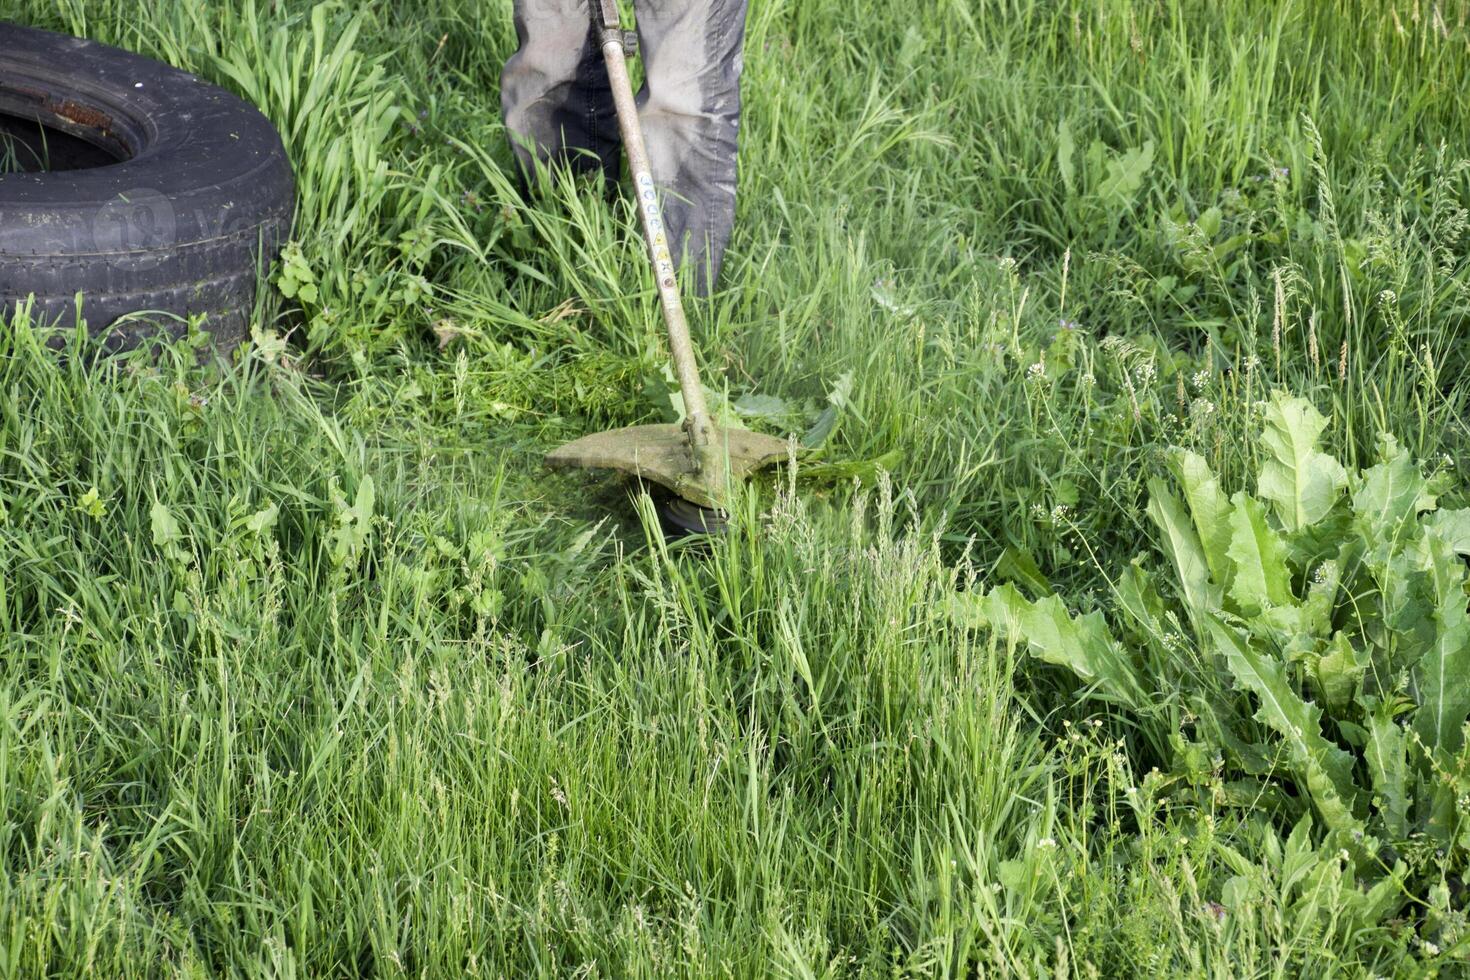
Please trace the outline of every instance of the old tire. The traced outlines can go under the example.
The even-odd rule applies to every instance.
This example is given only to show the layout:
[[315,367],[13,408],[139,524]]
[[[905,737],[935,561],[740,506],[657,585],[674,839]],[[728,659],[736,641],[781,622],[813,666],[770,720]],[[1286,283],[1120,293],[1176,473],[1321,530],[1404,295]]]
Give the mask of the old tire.
[[229,93],[194,76],[142,56],[83,39],[0,23],[0,317],[8,318],[33,295],[32,322],[75,326],[78,293],[82,294],[81,315],[95,334],[105,330],[108,349],[128,348],[161,329],[178,336],[189,318],[204,314],[203,326],[220,348],[232,347],[245,333],[261,275],[290,232],[295,182],[278,133],[258,110]]

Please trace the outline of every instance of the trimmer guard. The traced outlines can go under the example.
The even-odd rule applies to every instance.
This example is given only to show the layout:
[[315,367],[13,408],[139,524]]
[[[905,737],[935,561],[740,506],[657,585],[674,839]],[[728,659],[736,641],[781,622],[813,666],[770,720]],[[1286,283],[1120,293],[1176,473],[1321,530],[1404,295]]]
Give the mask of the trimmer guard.
[[687,431],[671,423],[631,427],[588,435],[550,452],[544,461],[552,467],[614,470],[659,485],[700,506],[716,509],[723,508],[728,486],[788,455],[787,442],[778,438],[746,430],[714,427],[713,450],[728,461],[725,473],[697,468]]

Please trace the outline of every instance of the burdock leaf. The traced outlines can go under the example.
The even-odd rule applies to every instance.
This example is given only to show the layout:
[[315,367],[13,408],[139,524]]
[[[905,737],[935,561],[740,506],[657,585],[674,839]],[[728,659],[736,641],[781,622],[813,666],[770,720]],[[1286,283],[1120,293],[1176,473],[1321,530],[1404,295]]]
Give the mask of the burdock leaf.
[[1269,455],[1260,472],[1258,486],[1259,495],[1270,503],[1285,529],[1291,532],[1316,524],[1332,509],[1347,482],[1346,472],[1337,460],[1319,450],[1319,438],[1328,421],[1307,400],[1288,396],[1278,392],[1266,409],[1262,441]]
[[1282,737],[1293,776],[1300,788],[1306,791],[1328,827],[1337,831],[1362,833],[1362,823],[1352,814],[1351,803],[1353,788],[1351,777],[1352,757],[1322,736],[1320,726],[1321,710],[1295,693],[1286,679],[1282,665],[1267,655],[1253,649],[1232,629],[1215,617],[1210,618],[1210,631],[1238,688],[1254,695],[1259,706],[1254,718]]
[[1231,506],[1208,463],[1199,454],[1181,450],[1174,457],[1174,466],[1213,578],[1223,588],[1229,588],[1232,568],[1228,555],[1231,536],[1230,518]]
[[1221,589],[1212,581],[1207,556],[1199,537],[1182,504],[1159,479],[1150,479],[1150,498],[1147,508],[1148,515],[1163,534],[1163,545],[1173,563],[1182,594],[1197,626],[1203,623],[1202,614],[1220,609]]
[[1264,506],[1244,492],[1237,492],[1232,499],[1234,506],[1230,516],[1231,538],[1228,555],[1234,562],[1234,574],[1230,591],[1231,596],[1244,612],[1252,616],[1271,606],[1285,605],[1291,602],[1289,572],[1286,562],[1287,549],[1280,535],[1267,522]]
[[1100,612],[1072,618],[1059,598],[1051,595],[1031,603],[1012,585],[1007,583],[991,591],[985,599],[985,617],[991,626],[1003,635],[1026,643],[1031,653],[1046,662],[1066,667],[1084,681],[1095,686],[1098,696],[1138,709],[1146,700],[1124,650],[1111,635]]

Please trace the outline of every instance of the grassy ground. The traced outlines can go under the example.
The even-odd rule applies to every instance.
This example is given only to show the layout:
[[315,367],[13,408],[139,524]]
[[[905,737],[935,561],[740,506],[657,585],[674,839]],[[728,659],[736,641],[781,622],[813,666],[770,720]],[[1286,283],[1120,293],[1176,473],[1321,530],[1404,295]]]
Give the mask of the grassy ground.
[[1171,446],[1200,453],[1228,490],[1255,486],[1262,402],[1282,389],[1326,415],[1325,446],[1354,469],[1371,464],[1384,431],[1433,469],[1443,505],[1465,503],[1466,229],[1470,8],[1463,0],[943,0],[920,5],[753,0],[747,45],[740,218],[721,293],[694,315],[720,411],[778,435],[833,427],[795,479],[752,493],[730,538],[696,550],[663,542],[644,507],[606,479],[543,473],[538,455],[567,437],[672,413],[654,299],[626,206],[565,182],[523,201],[510,180],[495,80],[513,41],[506,2],[358,3],[0,0],[0,17],[84,34],[162,57],[246,94],[281,126],[300,179],[298,243],[260,307],[252,349],[236,367],[200,370],[184,350],[86,371],[43,352],[22,317],[0,348],[0,970],[9,975],[1042,975],[1457,975],[1470,951],[1463,916],[1464,835],[1408,834],[1364,848],[1326,833],[1287,774],[1267,763],[1244,799],[1217,762],[1191,774],[1183,740],[955,613],[957,599],[1007,580],[1076,611],[1116,611],[1124,570],[1165,566],[1145,506]]

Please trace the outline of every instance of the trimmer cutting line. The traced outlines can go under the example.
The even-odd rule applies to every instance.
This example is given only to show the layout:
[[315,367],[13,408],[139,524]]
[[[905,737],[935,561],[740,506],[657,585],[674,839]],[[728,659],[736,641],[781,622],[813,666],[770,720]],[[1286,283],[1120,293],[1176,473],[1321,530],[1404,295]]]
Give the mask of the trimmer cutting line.
[[686,531],[717,532],[723,529],[731,486],[786,455],[788,445],[781,439],[745,430],[716,427],[709,416],[639,119],[628,69],[616,0],[600,0],[603,52],[625,150],[636,191],[641,224],[658,289],[672,357],[686,412],[684,425],[642,425],[589,435],[556,449],[544,457],[548,466],[611,469],[669,490],[671,498],[655,499],[665,520]]

